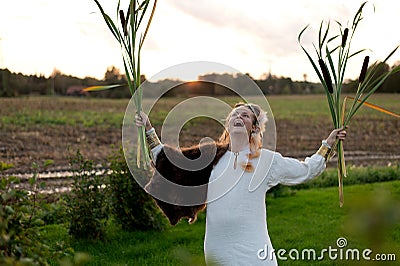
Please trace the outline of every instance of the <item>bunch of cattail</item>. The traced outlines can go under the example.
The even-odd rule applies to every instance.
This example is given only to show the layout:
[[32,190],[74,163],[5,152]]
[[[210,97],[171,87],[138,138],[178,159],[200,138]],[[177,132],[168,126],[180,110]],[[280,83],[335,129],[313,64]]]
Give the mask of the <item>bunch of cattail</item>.
[[[126,79],[131,93],[134,97],[135,106],[138,113],[142,110],[142,100],[140,65],[140,53],[155,11],[157,0],[145,0],[141,1],[135,0],[131,0],[125,16],[124,11],[120,9],[120,3],[118,0],[117,9],[117,14],[119,14],[115,23],[107,13],[106,14],[98,0],[94,0],[100,11],[109,29],[120,45],[124,64]],[[139,144],[137,152],[137,166],[146,169],[150,165],[149,152],[146,143],[145,129],[144,126],[138,129],[139,131],[138,140]],[[127,85],[125,84],[112,84],[114,85],[98,86],[94,86],[84,89],[87,91],[93,91],[104,90]],[[140,27],[144,20],[145,15],[151,2],[153,2],[152,10],[148,19],[144,33],[139,34]]]
[[[354,97],[346,96],[342,102],[341,95],[346,67],[348,64],[348,60],[357,55],[366,51],[368,49],[364,49],[351,53],[350,52],[351,43],[359,22],[363,19],[362,12],[366,2],[364,2],[359,9],[354,17],[352,25],[350,29],[347,27],[342,31],[342,25],[338,22],[340,33],[328,39],[328,35],[330,28],[330,23],[328,22],[324,32],[323,30],[324,22],[321,22],[319,33],[318,46],[314,45],[318,60],[318,66],[299,40],[308,27],[307,25],[299,34],[298,40],[303,50],[307,56],[324,88],[327,98],[328,104],[334,127],[339,128],[346,127],[359,108],[364,105],[379,111],[396,116],[399,116],[383,108],[367,102],[367,100],[383,83],[390,75],[400,71],[400,66],[395,67],[383,74],[378,74],[380,65],[386,63],[389,58],[395,53],[399,46],[394,49],[384,61],[375,63],[369,66],[369,56],[365,56],[360,73],[357,91]],[[343,192],[343,177],[347,176],[344,156],[343,141],[338,141],[331,150],[337,150],[338,156],[338,170],[339,198],[340,206],[342,206],[344,201]],[[348,98],[353,101],[351,107],[346,112],[346,102]],[[341,36],[341,43],[335,46],[334,41]],[[332,58],[337,55],[337,62]]]

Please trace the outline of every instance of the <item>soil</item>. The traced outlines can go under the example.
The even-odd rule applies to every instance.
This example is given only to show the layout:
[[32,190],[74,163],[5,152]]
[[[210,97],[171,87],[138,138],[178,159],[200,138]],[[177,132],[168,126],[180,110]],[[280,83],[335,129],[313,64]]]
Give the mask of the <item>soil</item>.
[[[53,164],[49,167],[50,171],[69,170],[69,158],[79,149],[84,158],[94,160],[97,164],[105,163],[108,157],[118,150],[121,143],[121,128],[113,128],[96,126],[92,127],[55,125],[43,127],[38,125],[27,129],[10,126],[5,130],[0,131],[0,161],[14,165],[14,168],[7,170],[6,173],[26,173],[32,171],[32,162],[41,164],[47,160],[53,160]],[[359,119],[354,121],[348,130],[348,136],[344,144],[346,163],[358,166],[377,165],[391,165],[400,163],[400,119]],[[276,120],[277,134],[277,141],[276,150],[285,156],[302,159],[314,153],[320,145],[322,139],[327,137],[331,130],[330,121],[310,121],[306,119],[302,121],[295,121],[287,119]],[[180,146],[186,146],[198,143],[199,140],[207,136],[217,140],[221,132],[222,128],[212,122],[192,125],[189,129],[184,129],[180,136]],[[329,163],[334,165],[335,160]],[[155,128],[159,133],[159,128]]]

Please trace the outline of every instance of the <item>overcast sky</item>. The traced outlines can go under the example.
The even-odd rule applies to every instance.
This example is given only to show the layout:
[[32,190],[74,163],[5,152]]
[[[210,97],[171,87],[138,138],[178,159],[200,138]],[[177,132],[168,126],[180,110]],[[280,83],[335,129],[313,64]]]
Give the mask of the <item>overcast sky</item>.
[[[249,0],[245,1],[229,0],[159,0],[156,12],[142,52],[142,73],[149,77],[171,66],[191,61],[210,61],[225,64],[245,73],[250,73],[255,79],[270,71],[273,75],[291,77],[295,80],[303,80],[303,74],[307,74],[309,80],[316,80],[316,75],[297,41],[297,37],[302,28],[311,24],[303,39],[312,54],[311,42],[317,42],[318,31],[321,20],[332,20],[332,30],[338,31],[334,20],[340,21],[344,25],[350,25],[354,15],[363,1],[353,0]],[[63,73],[81,77],[90,76],[102,79],[108,66],[114,65],[122,70],[123,66],[119,46],[109,31],[101,16],[93,0],[0,0],[0,68],[7,68],[14,72],[21,72],[25,74],[42,74],[48,77],[55,67]],[[400,1],[390,0],[377,0],[366,5],[364,19],[361,23],[353,42],[353,51],[368,47],[372,50],[364,55],[370,55],[372,60],[384,59],[391,50],[400,43],[400,35],[397,27],[400,8]],[[358,76],[363,59],[363,55],[349,62],[347,77],[354,78]],[[106,11],[112,15],[116,14],[117,0],[100,0]],[[400,59],[399,51],[390,63]],[[121,2],[125,10],[127,5],[127,0]]]

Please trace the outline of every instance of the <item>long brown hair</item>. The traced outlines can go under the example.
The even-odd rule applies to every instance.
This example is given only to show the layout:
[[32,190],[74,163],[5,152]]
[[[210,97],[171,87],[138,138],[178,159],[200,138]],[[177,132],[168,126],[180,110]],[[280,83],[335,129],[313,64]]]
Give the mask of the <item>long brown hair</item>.
[[[265,125],[268,120],[266,114],[259,105],[251,103],[246,103],[240,102],[236,103],[233,109],[244,106],[248,108],[252,112],[254,116],[253,121],[253,126],[256,128],[251,133],[249,137],[250,154],[248,156],[248,160],[259,157],[262,145],[263,134],[265,130]],[[230,136],[228,130],[227,131],[229,121],[232,114],[232,112],[230,112],[227,117],[226,120],[224,132],[222,134],[219,139],[219,144],[228,144],[229,146],[230,140]],[[247,162],[247,163],[242,165],[242,168],[246,171],[250,172],[255,171],[251,163]]]

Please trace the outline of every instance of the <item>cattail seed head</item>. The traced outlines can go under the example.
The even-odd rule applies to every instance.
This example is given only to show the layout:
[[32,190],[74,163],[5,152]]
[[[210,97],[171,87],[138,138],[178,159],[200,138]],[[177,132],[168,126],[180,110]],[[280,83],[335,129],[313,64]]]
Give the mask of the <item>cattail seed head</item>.
[[320,58],[318,61],[322,72],[323,76],[324,79],[329,92],[330,93],[332,94],[333,92],[333,87],[331,77],[329,73],[328,69],[324,61]]
[[368,68],[369,60],[369,56],[365,56],[362,67],[359,78],[359,83],[361,83],[365,80],[366,74]]
[[349,31],[348,27],[347,29],[346,27],[342,36],[342,45],[341,43],[342,48],[344,48],[346,44],[347,39]]
[[127,10],[127,11],[126,15],[127,13],[126,20],[126,25],[128,23],[130,15],[130,9],[131,11],[130,6],[130,4]]
[[123,10],[119,10],[119,14],[122,28],[123,28],[124,36],[127,36],[127,29],[126,31],[127,27],[125,26],[127,26]]

